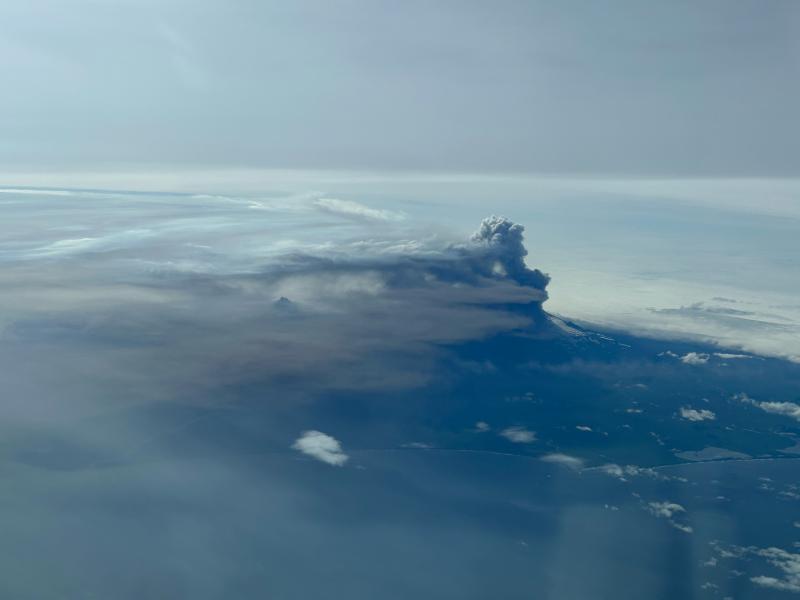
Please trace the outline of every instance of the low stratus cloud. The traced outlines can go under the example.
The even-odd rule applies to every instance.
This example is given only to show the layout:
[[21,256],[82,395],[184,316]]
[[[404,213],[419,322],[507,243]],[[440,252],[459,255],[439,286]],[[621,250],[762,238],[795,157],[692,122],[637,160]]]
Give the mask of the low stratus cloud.
[[316,459],[333,466],[343,466],[349,458],[342,450],[340,442],[331,436],[316,430],[309,430],[303,432],[301,436],[295,441],[291,447],[301,452]]

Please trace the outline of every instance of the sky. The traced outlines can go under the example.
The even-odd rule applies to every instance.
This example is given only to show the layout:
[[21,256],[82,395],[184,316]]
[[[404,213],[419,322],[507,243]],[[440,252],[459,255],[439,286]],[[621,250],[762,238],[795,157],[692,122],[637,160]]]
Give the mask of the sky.
[[529,173],[631,176],[788,177],[800,175],[800,35],[800,5],[793,1],[563,2],[386,1],[122,0],[9,0],[0,6],[0,75],[6,91],[0,99],[0,168],[4,173],[231,168],[285,169],[418,170],[428,172]]

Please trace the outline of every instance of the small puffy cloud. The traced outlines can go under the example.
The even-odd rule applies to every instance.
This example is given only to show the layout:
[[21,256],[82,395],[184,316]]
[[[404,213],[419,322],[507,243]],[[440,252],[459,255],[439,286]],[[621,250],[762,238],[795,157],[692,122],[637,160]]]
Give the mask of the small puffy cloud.
[[581,425],[577,425],[576,428],[577,430],[585,432],[591,432],[592,430],[592,428],[588,426]]
[[598,467],[592,468],[592,470],[598,470],[607,475],[626,482],[628,478],[637,477],[647,477],[658,480],[665,481],[677,481],[686,482],[685,478],[672,476],[664,475],[652,468],[642,467],[635,465],[620,465],[613,463],[609,463]]
[[293,443],[292,448],[328,464],[335,466],[342,466],[349,459],[348,455],[343,452],[339,441],[333,437],[322,432],[314,430],[309,430],[303,432],[299,438]]
[[782,577],[766,576],[756,576],[751,578],[752,582],[760,586],[779,590],[800,593],[800,554],[794,554],[775,547],[759,549],[747,548],[747,550],[754,554],[765,558],[774,566],[782,572]]
[[699,365],[707,363],[710,359],[710,355],[705,353],[690,352],[679,358],[683,363],[691,365]]
[[759,586],[777,590],[800,593],[800,554],[792,553],[780,548],[774,547],[761,548],[754,546],[735,546],[723,547],[717,543],[711,543],[720,558],[725,559],[740,559],[755,556],[763,558],[779,571],[778,576],[772,575],[760,575],[751,577],[750,581]]
[[675,521],[671,520],[670,519],[670,524],[675,528],[685,533],[693,533],[693,529],[691,526],[679,523]]
[[475,430],[479,432],[485,432],[490,430],[490,428],[489,424],[483,421],[479,421],[475,423]]
[[664,502],[650,502],[648,505],[648,510],[655,516],[661,518],[671,518],[676,514],[685,512],[685,508],[679,504],[666,501]]
[[714,412],[710,410],[704,409],[699,410],[687,407],[681,407],[680,414],[683,419],[695,422],[710,420],[715,420],[716,416]]
[[523,427],[518,426],[514,426],[505,429],[499,433],[501,435],[510,441],[516,443],[531,443],[536,441],[536,433]]
[[331,198],[320,198],[314,204],[322,210],[347,217],[385,221],[398,221],[405,218],[401,213],[380,209],[374,209],[354,201]]
[[610,463],[612,464],[607,464],[600,467],[600,471],[610,476],[615,477],[620,479],[624,479],[626,474],[625,470],[621,465]]
[[787,591],[796,591],[800,592],[800,587],[788,587],[791,585],[777,578],[769,576],[756,576],[751,578],[751,581],[757,585],[764,587]]
[[686,512],[684,507],[674,502],[665,501],[663,502],[649,502],[645,508],[653,515],[659,518],[667,519],[672,527],[685,533],[693,533],[692,527],[686,524],[681,523],[672,518],[677,515],[681,515]]
[[545,455],[540,458],[542,461],[559,465],[576,470],[580,470],[584,465],[584,461],[580,458],[560,453],[553,453]]
[[718,590],[719,586],[711,582],[705,582],[699,587],[703,590]]

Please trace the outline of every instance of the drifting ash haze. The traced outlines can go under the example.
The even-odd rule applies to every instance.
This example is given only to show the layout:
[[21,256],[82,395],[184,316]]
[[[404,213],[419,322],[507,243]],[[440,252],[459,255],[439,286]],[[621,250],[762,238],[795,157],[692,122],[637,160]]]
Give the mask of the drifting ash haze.
[[[91,413],[102,407],[180,398],[205,403],[219,386],[268,383],[282,389],[281,398],[301,397],[324,390],[407,388],[429,380],[443,345],[479,339],[505,331],[553,329],[541,305],[547,298],[548,275],[524,265],[523,227],[500,217],[487,218],[468,241],[456,243],[433,238],[411,242],[387,231],[384,240],[359,236],[363,223],[328,211],[284,209],[266,203],[254,205],[213,198],[65,196],[5,195],[5,240],[0,247],[3,268],[2,335],[9,398],[2,411],[8,422],[47,422]],[[322,224],[332,229],[335,242],[319,243],[294,237]],[[54,220],[51,229],[27,226],[32,211],[50,211]],[[54,384],[61,390],[57,399],[51,394]],[[46,381],[39,373],[47,365]]]

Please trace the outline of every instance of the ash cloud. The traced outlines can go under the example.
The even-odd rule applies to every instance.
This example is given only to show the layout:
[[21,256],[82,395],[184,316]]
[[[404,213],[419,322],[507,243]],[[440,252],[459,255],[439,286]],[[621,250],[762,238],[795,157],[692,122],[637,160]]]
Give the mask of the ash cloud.
[[[330,280],[356,275],[371,278],[374,285],[395,292],[399,290],[452,287],[452,293],[466,294],[463,290],[469,288],[485,292],[472,292],[478,302],[500,304],[530,304],[531,316],[536,316],[547,297],[546,287],[550,280],[549,276],[537,269],[529,269],[524,262],[528,252],[524,244],[524,227],[502,217],[492,216],[482,221],[479,228],[466,243],[439,245],[434,241],[403,240],[397,241],[360,240],[323,252],[297,252],[284,256],[280,262],[266,266],[260,276],[263,280],[278,282],[300,277],[321,277]],[[501,292],[492,295],[490,288]]]
[[471,241],[473,245],[483,250],[476,253],[484,260],[478,263],[485,273],[487,266],[492,275],[509,278],[524,286],[530,287],[544,291],[550,280],[549,276],[536,269],[529,269],[524,260],[528,253],[523,238],[524,227],[505,218],[496,216],[492,216],[483,220],[478,230],[473,234]]
[[[214,402],[220,388],[243,385],[269,386],[271,402],[284,402],[340,390],[395,390],[423,385],[435,375],[437,361],[447,352],[445,345],[548,325],[542,309],[549,277],[525,265],[524,227],[501,217],[488,217],[470,239],[449,242],[434,238],[413,239],[383,229],[379,240],[364,220],[330,232],[333,238],[319,245],[319,233],[300,227],[320,211],[310,200],[306,208],[263,202],[265,210],[252,211],[254,202],[212,198],[114,194],[75,194],[54,199],[46,195],[29,195],[10,211],[4,228],[17,232],[17,244],[0,248],[6,292],[0,302],[3,347],[0,352],[9,365],[8,402],[0,414],[15,419],[53,420],[120,404],[195,398],[198,403]],[[59,228],[33,227],[31,215],[55,210],[57,201]],[[68,252],[41,252],[42,248],[69,248]],[[86,377],[102,365],[102,377]],[[62,243],[81,238],[93,243]],[[38,372],[47,364],[47,378]]]

